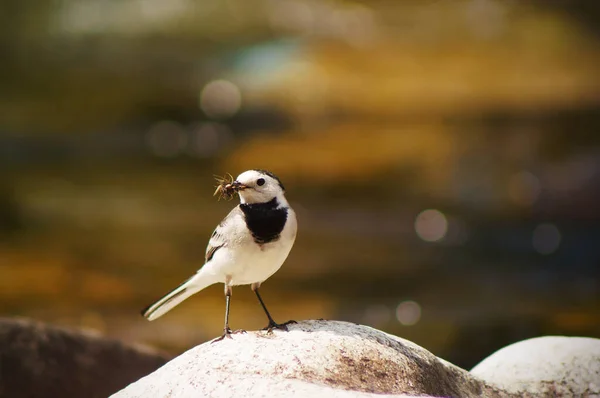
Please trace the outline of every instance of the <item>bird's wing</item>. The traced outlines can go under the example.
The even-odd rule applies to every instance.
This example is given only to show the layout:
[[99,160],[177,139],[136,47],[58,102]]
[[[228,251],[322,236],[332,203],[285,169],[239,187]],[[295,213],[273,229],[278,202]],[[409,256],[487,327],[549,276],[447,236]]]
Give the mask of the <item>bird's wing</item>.
[[213,232],[206,249],[205,258],[205,263],[209,262],[217,251],[222,248],[227,247],[232,241],[242,239],[240,235],[243,231],[243,214],[238,205],[236,206],[219,224]]

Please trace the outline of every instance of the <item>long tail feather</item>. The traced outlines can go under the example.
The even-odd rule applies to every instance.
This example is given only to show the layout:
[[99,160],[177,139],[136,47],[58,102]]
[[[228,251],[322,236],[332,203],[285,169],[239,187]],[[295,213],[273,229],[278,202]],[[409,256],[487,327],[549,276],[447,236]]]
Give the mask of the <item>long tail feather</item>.
[[143,309],[141,313],[144,317],[151,321],[156,319],[168,312],[187,298],[214,283],[213,281],[204,281],[200,274],[197,274],[187,280],[153,304]]

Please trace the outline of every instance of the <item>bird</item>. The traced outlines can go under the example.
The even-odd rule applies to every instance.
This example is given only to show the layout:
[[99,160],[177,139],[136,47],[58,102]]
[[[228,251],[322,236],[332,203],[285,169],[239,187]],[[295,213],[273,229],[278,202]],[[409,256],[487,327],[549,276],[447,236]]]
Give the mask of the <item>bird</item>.
[[268,325],[263,329],[271,332],[275,329],[287,330],[287,325],[297,322],[292,320],[281,324],[276,323],[267,308],[259,292],[262,283],[278,271],[287,258],[294,244],[297,232],[297,222],[296,215],[286,199],[284,186],[279,178],[269,170],[253,169],[242,173],[225,188],[230,192],[237,193],[240,201],[218,225],[211,236],[206,249],[204,263],[196,273],[176,288],[151,305],[142,310],[142,315],[150,321],[157,319],[194,294],[213,284],[224,283],[225,305],[225,319],[222,336],[212,342],[219,341],[236,333],[246,333],[242,330],[232,331],[229,326],[229,310],[233,286],[250,285],[265,313],[268,319]]

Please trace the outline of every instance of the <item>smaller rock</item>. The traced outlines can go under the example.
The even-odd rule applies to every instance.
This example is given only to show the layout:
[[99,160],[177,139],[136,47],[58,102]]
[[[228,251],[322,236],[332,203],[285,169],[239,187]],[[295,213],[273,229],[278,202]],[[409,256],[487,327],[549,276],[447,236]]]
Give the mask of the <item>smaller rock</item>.
[[472,369],[471,373],[485,381],[509,392],[535,396],[592,396],[600,393],[600,339],[577,337],[546,336],[522,341],[508,346],[499,350],[484,360]]
[[0,397],[21,398],[77,398],[81,397],[94,398],[106,397],[130,383],[155,370],[168,360],[166,356],[141,347],[127,345],[116,340],[101,337],[93,333],[66,329],[24,319],[12,319],[0,318]]

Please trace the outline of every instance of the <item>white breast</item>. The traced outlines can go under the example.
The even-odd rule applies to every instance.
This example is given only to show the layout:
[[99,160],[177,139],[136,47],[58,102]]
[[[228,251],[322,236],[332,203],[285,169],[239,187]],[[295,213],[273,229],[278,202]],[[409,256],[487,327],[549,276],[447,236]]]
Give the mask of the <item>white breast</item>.
[[204,272],[214,275],[218,282],[224,283],[229,276],[231,285],[244,285],[265,281],[278,270],[286,259],[295,241],[297,229],[297,221],[294,211],[289,208],[287,221],[279,239],[276,241],[260,245],[255,242],[248,232],[238,235],[240,238],[236,243],[220,249],[216,252],[212,260],[203,267]]

